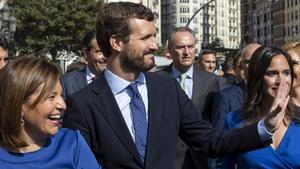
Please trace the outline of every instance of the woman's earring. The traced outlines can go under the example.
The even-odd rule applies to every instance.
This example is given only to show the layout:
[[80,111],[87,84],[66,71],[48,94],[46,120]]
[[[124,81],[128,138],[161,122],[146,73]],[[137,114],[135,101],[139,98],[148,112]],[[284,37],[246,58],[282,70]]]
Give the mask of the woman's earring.
[[24,118],[24,113],[22,111],[21,116],[21,126],[24,126],[25,123]]

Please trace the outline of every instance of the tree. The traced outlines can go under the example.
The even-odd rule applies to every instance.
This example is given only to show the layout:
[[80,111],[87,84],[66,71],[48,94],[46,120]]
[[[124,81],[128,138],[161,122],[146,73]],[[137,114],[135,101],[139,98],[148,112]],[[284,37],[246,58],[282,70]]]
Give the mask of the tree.
[[212,42],[206,45],[206,48],[213,49],[215,50],[224,48],[224,44],[222,40],[219,38],[215,38]]
[[166,48],[162,46],[158,46],[158,50],[154,52],[154,55],[159,56],[163,56],[167,49],[168,48]]
[[94,29],[95,25],[95,19],[97,10],[104,1],[90,0],[16,0],[12,0],[8,2],[13,11],[13,15],[17,18],[17,31],[15,35],[15,44],[18,52],[23,53],[46,54],[50,53],[53,60],[56,60],[57,52],[63,50],[70,50],[77,53],[84,35],[88,31]]

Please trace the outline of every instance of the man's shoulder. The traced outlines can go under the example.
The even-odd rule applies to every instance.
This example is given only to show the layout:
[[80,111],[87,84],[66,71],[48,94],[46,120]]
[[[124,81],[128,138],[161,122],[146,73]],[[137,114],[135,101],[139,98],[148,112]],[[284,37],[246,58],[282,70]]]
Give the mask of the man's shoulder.
[[78,70],[74,70],[74,71],[63,74],[61,79],[64,81],[66,80],[66,81],[79,77],[85,77],[85,67],[83,68]]
[[172,65],[172,64],[165,67],[164,68],[157,71],[154,73],[161,75],[171,75],[172,69]]
[[169,74],[161,70],[161,71],[156,72],[152,73],[154,72],[149,72],[145,73],[146,79],[152,81],[160,82],[162,83],[170,81],[174,81],[174,78]]
[[197,75],[207,77],[213,80],[216,80],[217,82],[218,78],[215,74],[208,72],[201,67],[197,64],[194,64],[193,68],[194,70],[194,74],[199,74]]
[[223,95],[227,97],[230,96],[231,96],[235,94],[242,94],[246,91],[238,84],[233,84],[219,91],[219,95]]

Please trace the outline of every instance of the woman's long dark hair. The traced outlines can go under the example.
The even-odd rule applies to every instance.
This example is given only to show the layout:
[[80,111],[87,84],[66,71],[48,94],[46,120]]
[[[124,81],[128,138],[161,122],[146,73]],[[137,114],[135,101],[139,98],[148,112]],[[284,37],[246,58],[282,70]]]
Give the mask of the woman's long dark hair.
[[[294,73],[292,61],[290,55],[281,49],[277,47],[273,46],[261,46],[252,55],[248,69],[247,82],[247,98],[242,110],[241,114],[241,118],[246,121],[246,124],[251,124],[257,122],[266,116],[268,112],[263,112],[262,109],[263,90],[264,78],[266,72],[273,58],[278,55],[284,55],[289,65],[292,83],[293,81],[294,77]],[[287,117],[291,119],[294,115],[292,110],[292,106],[289,104],[287,108],[287,112],[286,113]]]

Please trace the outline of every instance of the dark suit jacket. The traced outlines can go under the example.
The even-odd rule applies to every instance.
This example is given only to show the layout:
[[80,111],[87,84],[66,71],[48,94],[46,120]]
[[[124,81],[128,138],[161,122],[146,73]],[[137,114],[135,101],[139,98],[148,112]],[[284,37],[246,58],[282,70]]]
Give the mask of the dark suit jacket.
[[176,144],[178,135],[189,145],[205,153],[213,155],[229,153],[263,147],[263,145],[257,131],[257,124],[252,125],[245,128],[223,133],[222,131],[213,129],[207,121],[201,120],[199,114],[190,100],[185,94],[175,79],[170,77],[157,75],[152,73],[145,73],[148,93],[148,135],[145,161],[145,165],[142,164],[138,152],[111,90],[103,74],[93,82],[81,90],[70,96],[68,100],[68,107],[65,118],[63,122],[63,127],[74,129],[79,129],[91,148],[97,160],[106,169],[175,169]]
[[[197,109],[197,112],[201,114],[198,114],[203,117],[203,119],[209,120],[210,114],[210,109],[213,97],[215,93],[219,90],[221,86],[218,77],[213,74],[206,71],[197,64],[194,64],[193,69],[193,91],[191,99]],[[188,147],[183,141],[179,139],[177,146],[176,169],[204,169],[208,168],[207,163],[207,158],[199,153],[197,154],[191,150],[187,151]],[[172,65],[170,65],[158,73],[164,72],[171,76],[172,69]]]
[[[206,71],[197,64],[194,64],[193,69],[193,90],[192,97],[191,99],[197,109],[197,110],[204,119],[208,120],[209,116],[208,112],[204,109],[209,108],[207,103],[211,100],[213,95],[210,94],[217,92],[221,87],[221,85],[218,79],[218,77],[213,74]],[[162,70],[156,73],[161,74],[166,74],[172,76],[171,73],[172,69],[172,65],[169,65],[169,66]]]
[[85,65],[82,69],[76,70],[73,71],[65,74],[61,77],[61,82],[63,90],[63,92],[62,94],[65,101],[67,98],[68,97],[84,87],[89,83],[87,83],[86,74],[86,67]]
[[227,114],[228,113],[237,110],[241,108],[245,101],[246,93],[246,87],[244,82],[234,83],[233,85],[218,92],[215,97],[213,102],[211,118],[211,124],[216,127],[219,128],[223,128],[224,126],[225,118]]

